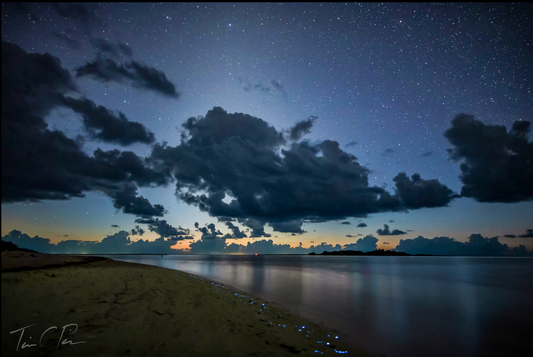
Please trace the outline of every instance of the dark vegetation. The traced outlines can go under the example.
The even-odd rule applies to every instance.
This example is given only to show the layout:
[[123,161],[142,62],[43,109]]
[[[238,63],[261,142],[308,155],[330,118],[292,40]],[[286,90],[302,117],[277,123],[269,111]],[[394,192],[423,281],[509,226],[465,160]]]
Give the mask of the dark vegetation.
[[2,252],[5,251],[21,251],[35,253],[39,253],[36,251],[32,250],[23,248],[19,248],[16,244],[2,240],[0,240],[0,247]]

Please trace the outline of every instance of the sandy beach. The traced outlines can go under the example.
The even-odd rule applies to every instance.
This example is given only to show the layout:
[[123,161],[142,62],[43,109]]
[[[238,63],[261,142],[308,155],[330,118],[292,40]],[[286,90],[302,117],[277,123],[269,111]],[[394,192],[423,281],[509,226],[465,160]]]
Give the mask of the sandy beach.
[[106,258],[40,254],[36,253],[4,251],[2,255],[1,311],[2,315],[2,355],[9,356],[242,356],[336,355],[342,351],[352,356],[369,356],[342,338],[336,339],[334,333],[287,312],[281,307],[233,289],[188,273],[145,265],[114,261]]

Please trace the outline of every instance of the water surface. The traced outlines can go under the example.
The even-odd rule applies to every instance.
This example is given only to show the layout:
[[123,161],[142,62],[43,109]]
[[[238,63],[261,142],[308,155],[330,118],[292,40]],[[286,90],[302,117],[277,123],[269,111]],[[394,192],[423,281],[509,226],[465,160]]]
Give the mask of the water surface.
[[228,255],[158,256],[135,256],[108,256],[113,259],[152,265],[189,272],[242,290],[276,303],[310,320],[341,331],[353,342],[380,356],[400,357],[411,356],[533,356],[531,337],[533,330],[533,258],[453,257],[401,257],[274,255],[242,256]]

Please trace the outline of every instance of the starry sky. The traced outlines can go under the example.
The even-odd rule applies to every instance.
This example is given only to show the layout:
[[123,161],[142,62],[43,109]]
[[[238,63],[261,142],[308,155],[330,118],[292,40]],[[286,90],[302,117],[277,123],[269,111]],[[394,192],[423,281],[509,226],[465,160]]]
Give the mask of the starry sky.
[[108,241],[108,252],[120,252],[124,244],[135,244],[142,251],[190,248],[192,252],[252,252],[275,251],[277,245],[306,252],[314,248],[395,248],[403,239],[406,249],[440,236],[449,245],[491,246],[499,252],[533,248],[533,145],[529,122],[533,116],[533,6],[529,3],[129,3],[2,3],[2,236],[51,246],[60,243],[73,249]]

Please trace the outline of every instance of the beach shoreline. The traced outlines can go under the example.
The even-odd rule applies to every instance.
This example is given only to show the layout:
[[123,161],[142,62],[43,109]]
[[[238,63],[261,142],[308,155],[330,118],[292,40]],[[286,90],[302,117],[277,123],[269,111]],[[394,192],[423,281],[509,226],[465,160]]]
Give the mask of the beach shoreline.
[[347,341],[337,338],[327,329],[291,313],[276,304],[265,301],[238,290],[186,272],[140,264],[123,262],[101,257],[87,257],[6,251],[2,255],[2,351],[3,355],[32,356],[68,355],[87,356],[153,356],[287,356],[297,354],[301,356],[322,354],[333,355],[347,351],[350,355],[365,356],[370,355]]

